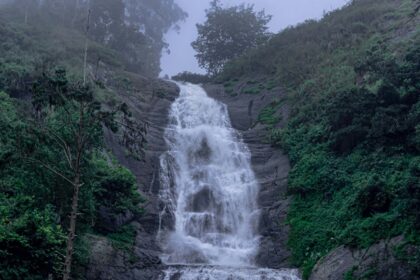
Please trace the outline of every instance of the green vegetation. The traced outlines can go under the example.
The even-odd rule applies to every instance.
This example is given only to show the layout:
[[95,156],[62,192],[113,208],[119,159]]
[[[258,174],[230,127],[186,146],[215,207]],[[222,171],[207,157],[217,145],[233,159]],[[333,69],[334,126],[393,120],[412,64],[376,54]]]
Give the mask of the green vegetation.
[[45,67],[45,63],[59,62],[76,67],[80,67],[80,62],[83,58],[84,41],[89,13],[89,62],[92,66],[94,74],[100,73],[104,65],[123,68],[130,71],[154,77],[160,73],[160,55],[168,47],[162,36],[180,21],[185,19],[186,15],[173,0],[158,1],[136,0],[69,0],[56,2],[52,1],[30,0],[11,0],[0,8],[0,32],[2,40],[0,47],[2,55],[0,59],[8,63],[16,59],[16,74],[24,69],[29,70],[25,65],[36,62],[38,69]]
[[399,245],[395,248],[394,249],[396,258],[408,264],[411,269],[417,274],[420,274],[420,250],[413,249],[413,244],[420,244],[420,236],[418,235],[411,235],[406,238],[405,242]]
[[420,105],[419,92],[420,51],[418,38],[408,43],[403,58],[397,58],[381,44],[375,44],[355,67],[353,72],[363,80],[348,89],[343,88],[329,92],[313,92],[314,96],[320,99],[306,103],[299,113],[295,113],[283,135],[283,145],[288,151],[294,166],[290,176],[290,190],[295,196],[289,218],[292,229],[290,244],[294,252],[294,262],[303,267],[306,277],[318,259],[335,247],[343,244],[355,248],[365,248],[381,240],[403,234],[407,236],[419,234],[420,171],[419,142]]
[[189,82],[195,84],[199,84],[206,83],[210,82],[210,78],[209,76],[195,73],[187,72],[187,71],[178,74],[172,77],[172,80],[184,82]]
[[[420,235],[420,78],[420,35],[418,27],[419,14],[415,0],[394,1],[354,0],[343,9],[329,13],[320,21],[309,21],[275,35],[266,45],[251,51],[229,63],[217,78],[222,81],[263,75],[272,82],[273,88],[277,83],[289,92],[289,102],[292,106],[291,116],[286,129],[270,129],[269,137],[274,145],[279,145],[286,149],[293,165],[289,180],[289,193],[294,195],[288,219],[291,228],[289,244],[293,254],[292,263],[302,268],[306,280],[317,261],[338,246],[345,245],[354,248],[366,248],[381,240],[404,235],[412,254],[419,255],[420,241],[415,237]],[[275,119],[276,106],[269,106],[260,113],[259,121],[272,127],[279,121]],[[400,259],[405,259],[418,275],[419,257],[408,257],[410,250],[399,250]],[[377,272],[374,267],[366,273],[372,276]],[[345,277],[352,280],[353,272],[348,272]]]
[[[289,245],[292,251],[292,263],[302,268],[306,279],[317,261],[338,246],[345,245],[356,249],[368,247],[381,240],[403,235],[406,241],[395,248],[395,257],[409,265],[414,273],[419,275],[420,259],[420,42],[418,0],[354,0],[343,9],[328,14],[320,21],[309,21],[268,38],[266,25],[270,18],[245,6],[223,9],[218,1],[213,1],[206,24],[199,26],[199,38],[194,44],[201,65],[223,83],[227,94],[256,94],[282,86],[289,94],[292,115],[286,128],[278,130],[280,101],[276,99],[259,113],[258,121],[268,127],[268,139],[287,150],[293,167],[289,179],[289,191],[293,198],[288,220],[291,227]],[[88,258],[87,237],[92,234],[105,235],[116,248],[130,252],[135,242],[135,228],[128,223],[119,229],[110,229],[101,217],[103,213],[112,217],[128,213],[140,216],[142,199],[137,191],[136,180],[130,171],[118,164],[104,147],[103,126],[115,131],[124,126],[122,133],[128,154],[141,159],[145,130],[133,121],[126,105],[120,105],[118,96],[105,86],[106,75],[112,76],[114,85],[123,91],[132,91],[134,86],[125,70],[155,77],[159,71],[160,53],[166,46],[161,36],[185,15],[173,1],[91,0],[90,28],[87,28],[88,1],[10,1],[0,8],[0,279],[57,279],[62,275],[66,244],[76,234],[74,249],[74,265],[86,264]],[[86,28],[88,37],[88,84],[82,83]],[[209,77],[182,72],[177,78],[206,82]],[[225,43],[214,46],[209,34],[215,31]],[[369,278],[378,272],[372,266],[362,277]],[[345,274],[346,279],[354,279],[355,268]],[[159,88],[153,93],[163,97],[165,92]],[[145,25],[145,33],[139,30]],[[228,27],[229,33],[221,32]]]
[[252,5],[245,6],[244,4],[227,8],[223,8],[220,0],[212,0],[210,7],[206,12],[207,19],[205,23],[197,25],[198,33],[198,38],[191,44],[197,53],[196,57],[200,66],[205,69],[211,76],[220,73],[226,63],[230,60],[238,57],[245,51],[256,47],[267,41],[269,37],[267,24],[271,20],[271,16],[265,15],[264,11],[255,12]]
[[245,87],[242,91],[242,93],[247,94],[256,95],[260,93],[263,89],[261,86],[257,85],[252,85],[254,86],[249,86]]
[[258,117],[258,121],[263,124],[268,125],[266,126],[272,127],[281,121],[280,116],[277,115],[277,111],[281,104],[281,101],[277,100],[273,100],[269,105],[261,111]]
[[135,241],[136,233],[135,229],[130,225],[126,225],[115,232],[108,235],[108,237],[114,247],[130,252],[133,246]]
[[[99,110],[101,105],[92,99],[91,91],[87,91],[76,83],[69,83],[63,70],[59,70],[52,76],[41,77],[34,85],[34,96],[32,105],[11,98],[5,93],[0,93],[0,125],[2,132],[0,139],[0,210],[1,214],[0,227],[0,274],[3,279],[46,279],[50,275],[56,277],[62,272],[64,249],[68,226],[72,203],[73,187],[80,186],[78,213],[80,217],[77,221],[77,231],[81,239],[84,232],[103,231],[98,216],[99,207],[106,207],[116,214],[130,211],[139,215],[138,204],[142,201],[136,189],[135,178],[128,170],[115,163],[111,163],[103,148],[101,122],[113,128],[112,114]],[[84,105],[83,113],[84,127],[82,131],[76,129],[82,120],[78,118]],[[82,151],[77,150],[79,136],[83,141]],[[74,178],[79,178],[81,185],[76,182]]]
[[[174,23],[185,16],[176,5],[169,5],[165,18],[147,18],[149,23],[160,21],[151,34],[141,36],[158,36],[130,43],[130,39],[137,40],[133,26],[141,24],[135,13],[130,15],[130,27],[121,21],[121,9],[115,8],[119,1],[102,1],[97,5],[92,2],[90,24],[95,27],[89,30],[87,83],[83,83],[83,57],[85,45],[86,1],[69,1],[61,2],[70,6],[50,5],[52,1],[12,1],[0,7],[0,89],[0,193],[0,279],[57,279],[63,276],[65,256],[74,255],[72,275],[78,279],[79,267],[87,263],[89,252],[89,236],[97,234],[108,237],[117,248],[131,250],[135,237],[135,230],[128,224],[117,230],[104,223],[103,214],[110,218],[131,213],[134,217],[142,214],[141,204],[143,200],[138,192],[136,178],[129,170],[121,166],[105,148],[103,130],[104,126],[113,131],[119,129],[123,144],[134,158],[142,158],[145,141],[145,127],[133,120],[127,105],[121,103],[120,99],[103,81],[106,74],[114,72],[115,86],[122,90],[134,90],[127,69],[154,76],[159,70],[159,57],[149,54],[153,52],[160,54],[164,44],[159,36]],[[109,25],[110,30],[100,30],[105,16],[112,17],[113,25]],[[111,39],[105,43],[99,35],[112,37],[114,33],[128,37]],[[145,1],[148,8],[140,13],[160,8],[157,0],[151,7],[149,1]],[[133,47],[136,52],[134,58],[128,49],[121,49],[117,46]],[[144,1],[126,1],[127,5],[136,5]],[[70,243],[71,252],[65,250],[75,233],[75,241]],[[123,44],[112,45],[114,39]],[[81,5],[71,7],[76,2]],[[149,53],[142,51],[143,46]]]
[[236,88],[238,85],[238,80],[232,80],[224,82],[223,86],[224,86],[225,93],[229,94],[231,96],[236,96],[238,95],[236,89]]

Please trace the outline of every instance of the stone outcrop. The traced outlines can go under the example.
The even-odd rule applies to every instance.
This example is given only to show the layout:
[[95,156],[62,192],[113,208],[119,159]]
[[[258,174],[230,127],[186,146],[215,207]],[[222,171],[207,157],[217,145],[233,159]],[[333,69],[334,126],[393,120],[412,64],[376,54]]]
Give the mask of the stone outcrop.
[[[167,149],[163,136],[164,130],[167,124],[168,111],[171,104],[178,95],[179,88],[174,84],[158,80],[145,79],[140,77],[131,77],[132,82],[129,90],[125,89],[113,88],[119,95],[122,101],[128,104],[134,118],[148,123],[147,144],[146,152],[143,161],[139,161],[127,154],[127,150],[120,142],[119,135],[106,131],[106,144],[119,162],[131,170],[137,178],[139,186],[139,190],[146,199],[145,213],[142,217],[137,218],[127,213],[118,217],[109,217],[104,208],[103,218],[109,229],[117,228],[122,225],[130,223],[136,230],[137,234],[134,250],[125,251],[114,247],[106,238],[95,236],[90,237],[91,249],[91,255],[87,273],[87,279],[105,280],[110,279],[130,280],[155,279],[161,275],[164,267],[159,258],[161,248],[155,239],[159,225],[159,203],[158,199],[159,185],[159,156]],[[210,96],[226,104],[228,108],[233,127],[238,130],[244,141],[248,146],[252,155],[252,165],[260,184],[260,193],[258,199],[261,209],[261,217],[259,226],[261,237],[261,246],[257,258],[257,262],[261,267],[276,268],[289,267],[288,260],[290,254],[286,246],[288,231],[288,227],[285,223],[289,204],[289,200],[286,195],[288,173],[290,168],[288,158],[281,150],[274,148],[266,142],[267,127],[257,123],[259,112],[270,104],[273,99],[283,95],[279,89],[255,95],[245,94],[234,96],[226,94],[223,87],[214,85],[209,85],[205,87]],[[288,106],[283,106],[280,111],[282,121],[279,126],[285,125],[288,114]]]
[[[310,280],[332,280],[355,279],[390,280],[418,280],[420,277],[413,272],[406,262],[399,260],[396,256],[396,248],[403,243],[403,237],[399,236],[390,240],[384,241],[374,245],[367,249],[363,250],[352,250],[343,246],[335,249],[319,261],[313,270]],[[405,246],[406,255],[410,255],[415,248],[410,246]]]
[[[259,229],[261,236],[261,241],[260,250],[257,256],[257,264],[263,267],[274,268],[280,268],[289,267],[288,259],[291,253],[287,250],[288,227],[285,223],[289,206],[289,199],[286,195],[287,187],[287,179],[290,168],[289,160],[283,151],[270,145],[267,140],[267,126],[258,123],[258,116],[263,109],[270,105],[273,99],[278,99],[284,97],[284,93],[280,89],[276,89],[268,91],[263,91],[258,94],[240,94],[239,85],[234,95],[226,93],[223,86],[210,85],[204,87],[209,95],[227,105],[232,125],[241,135],[244,141],[249,147],[252,157],[252,165],[260,185],[260,190],[258,201],[261,208],[261,215]],[[278,126],[281,127],[286,124],[288,115],[288,105],[283,105],[279,110],[281,122]]]
[[136,231],[136,238],[133,250],[127,250],[119,249],[112,245],[110,241],[104,237],[90,236],[89,241],[91,245],[90,262],[87,269],[87,279],[104,280],[110,279],[129,280],[156,279],[162,272],[162,264],[159,257],[161,250],[156,240],[159,220],[158,196],[159,186],[159,157],[161,153],[167,150],[163,135],[168,119],[168,112],[171,104],[179,94],[179,89],[175,84],[159,80],[153,80],[129,74],[129,86],[122,86],[111,79],[107,81],[107,85],[118,95],[119,102],[124,102],[128,105],[133,118],[147,124],[147,143],[143,159],[139,160],[128,152],[126,147],[121,143],[121,135],[106,131],[105,136],[106,145],[119,162],[131,170],[136,177],[138,182],[139,190],[146,201],[143,206],[146,213],[140,217],[136,217],[128,212],[116,217],[108,214],[106,209],[100,209],[101,220],[107,230],[112,231],[124,225],[130,224]]

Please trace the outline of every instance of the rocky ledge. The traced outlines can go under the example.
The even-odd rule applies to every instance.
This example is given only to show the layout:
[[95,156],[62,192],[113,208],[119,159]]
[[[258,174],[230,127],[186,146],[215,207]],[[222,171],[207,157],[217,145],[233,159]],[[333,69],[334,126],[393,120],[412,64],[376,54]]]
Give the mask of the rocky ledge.
[[404,246],[404,238],[399,236],[388,240],[384,240],[364,250],[355,250],[342,246],[333,250],[326,256],[319,261],[313,270],[310,280],[332,280],[355,279],[395,280],[419,280],[420,278],[409,264],[405,261],[398,258],[397,250],[406,250],[405,254],[414,256],[416,248],[410,245]]
[[[275,89],[268,91],[263,91],[257,94],[251,94],[241,93],[241,83],[239,82],[233,93],[227,93],[222,85],[209,85],[205,86],[207,93],[212,97],[226,104],[227,105],[232,125],[241,135],[249,148],[252,156],[252,165],[260,186],[260,190],[258,201],[261,208],[261,216],[259,226],[259,230],[261,237],[261,243],[259,252],[256,260],[258,265],[262,267],[273,268],[281,268],[290,267],[288,260],[291,254],[287,249],[288,231],[290,230],[286,224],[287,213],[290,200],[286,195],[287,189],[287,180],[290,167],[288,158],[283,151],[270,145],[267,140],[268,128],[258,122],[258,117],[261,111],[268,106],[275,99],[285,97],[285,94],[279,89]],[[285,126],[288,116],[288,105],[283,105],[279,110],[280,127]]]
[[[179,94],[179,89],[175,84],[161,80],[145,78],[127,72],[128,86],[122,87],[111,79],[107,79],[107,85],[118,97],[119,101],[127,104],[134,119],[146,125],[147,129],[145,153],[140,160],[130,153],[126,143],[121,142],[121,128],[119,133],[115,134],[110,131],[105,131],[106,145],[119,162],[131,170],[137,179],[139,190],[146,201],[143,206],[146,213],[139,217],[134,216],[128,212],[118,216],[109,215],[107,209],[101,209],[101,219],[107,229],[111,231],[117,230],[123,226],[129,224],[136,230],[136,236],[134,248],[125,250],[112,245],[108,238],[97,236],[88,236],[91,249],[86,275],[86,279],[105,280],[111,279],[128,280],[158,279],[162,272],[163,266],[159,257],[161,249],[156,240],[156,236],[159,225],[159,207],[158,203],[159,181],[159,156],[167,150],[163,135],[168,119],[168,113],[170,106]],[[134,141],[131,145],[139,144]]]
[[[121,143],[119,135],[106,131],[106,143],[108,147],[120,162],[134,173],[138,180],[139,190],[146,199],[145,214],[137,219],[128,213],[117,217],[110,217],[104,208],[102,219],[110,230],[129,224],[135,228],[137,235],[134,250],[124,250],[116,248],[105,237],[93,236],[89,237],[91,248],[90,261],[87,270],[87,279],[103,280],[112,279],[127,280],[158,279],[162,274],[164,267],[159,258],[161,250],[156,240],[156,236],[159,225],[159,203],[158,199],[159,185],[159,157],[167,149],[163,136],[164,130],[168,121],[168,112],[171,104],[179,94],[179,90],[175,84],[159,80],[152,80],[132,75],[130,90],[114,87],[122,101],[129,105],[134,118],[148,123],[147,146],[143,161],[139,161],[127,154],[127,149]],[[288,227],[285,223],[290,200],[286,197],[287,183],[287,178],[290,166],[287,156],[281,150],[274,148],[266,141],[267,127],[258,123],[257,119],[260,112],[275,99],[284,95],[280,90],[274,90],[261,93],[257,95],[247,94],[239,94],[235,96],[227,94],[222,86],[206,84],[205,88],[210,96],[226,104],[228,108],[233,127],[238,131],[249,148],[252,155],[252,164],[260,185],[260,193],[258,199],[262,212],[259,226],[261,237],[261,246],[257,258],[258,266],[270,268],[280,268],[289,267],[288,260],[290,254],[287,248]],[[283,106],[279,112],[282,120],[279,126],[285,125],[288,114],[288,106]]]

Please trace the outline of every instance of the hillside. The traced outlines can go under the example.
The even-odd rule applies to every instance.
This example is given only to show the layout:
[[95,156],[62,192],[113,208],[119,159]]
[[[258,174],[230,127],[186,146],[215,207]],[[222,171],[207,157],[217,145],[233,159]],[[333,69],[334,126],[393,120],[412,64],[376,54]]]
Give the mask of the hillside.
[[[287,223],[291,229],[288,243],[292,253],[291,263],[302,268],[305,280],[310,277],[312,269],[318,263],[316,270],[311,279],[390,279],[415,279],[419,277],[420,242],[419,238],[420,164],[420,18],[418,1],[404,0],[354,0],[342,9],[328,13],[319,21],[309,21],[287,29],[274,36],[264,45],[227,64],[223,72],[217,78],[228,95],[260,95],[279,87],[288,93],[288,100],[278,97],[260,113],[258,122],[266,125],[266,139],[274,145],[286,150],[292,163],[288,191],[293,197]],[[281,110],[290,105],[290,117],[286,128],[281,128]],[[383,244],[389,244],[390,249],[384,253]]]
[[[236,257],[242,265],[236,273],[261,279],[286,272],[285,276],[315,280],[368,279],[387,280],[420,279],[420,6],[419,0],[354,0],[341,9],[327,13],[320,21],[310,20],[269,36],[269,40],[226,64],[222,72],[214,77],[183,72],[174,79],[204,83],[205,92],[200,86],[180,85],[158,79],[161,52],[168,48],[163,35],[187,16],[173,0],[0,0],[0,278],[34,280],[68,278],[77,279],[164,279],[167,271],[172,279],[184,279],[182,273],[203,273],[216,280],[221,272],[226,279],[237,279],[234,267],[222,267],[230,256]],[[183,199],[184,213],[193,222],[174,234],[177,216],[177,195]],[[170,107],[175,101],[179,110],[170,118]],[[174,259],[177,265],[165,264],[166,254]],[[177,129],[176,137],[168,136],[168,127]],[[191,239],[200,242],[199,250],[189,243]],[[67,267],[69,254],[73,257],[70,273]],[[187,185],[190,192],[177,192]],[[163,243],[162,232],[170,238]]]
[[[130,25],[118,25],[117,1],[91,1],[90,26],[86,36],[88,10],[85,5],[88,1],[8,1],[0,7],[0,150],[0,279],[62,279],[64,260],[75,191],[74,177],[81,181],[78,203],[72,272],[72,279],[85,279],[89,269],[94,269],[90,262],[94,247],[98,244],[120,256],[132,266],[144,262],[144,255],[134,251],[137,233],[143,230],[138,221],[147,218],[150,213],[145,213],[147,195],[139,194],[139,187],[146,182],[131,166],[144,166],[147,141],[149,117],[145,114],[160,101],[166,105],[168,96],[178,91],[174,86],[158,80],[160,54],[165,45],[161,37],[165,31],[186,15],[174,4],[165,11],[158,2],[126,1],[130,5],[143,4],[141,12],[150,12],[146,25],[150,30],[140,34],[131,26],[139,23],[135,13],[131,14]],[[112,41],[113,35],[120,35],[117,40],[123,43],[119,49]],[[157,254],[149,253],[148,258],[159,264]],[[111,17],[111,25],[104,23],[104,15]],[[86,71],[84,71],[85,46],[87,50]],[[162,14],[150,13],[157,8]],[[114,13],[108,14],[110,8]]]

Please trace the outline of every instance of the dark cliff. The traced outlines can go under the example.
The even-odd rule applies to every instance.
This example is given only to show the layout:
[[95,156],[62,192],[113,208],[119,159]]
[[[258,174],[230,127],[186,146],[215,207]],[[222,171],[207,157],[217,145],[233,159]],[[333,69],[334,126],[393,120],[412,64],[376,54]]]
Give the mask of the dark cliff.
[[[133,252],[127,252],[113,247],[107,239],[98,237],[92,237],[92,251],[87,275],[87,279],[154,279],[160,275],[164,266],[159,259],[160,249],[156,236],[159,224],[159,202],[157,197],[159,190],[159,157],[167,148],[162,135],[167,124],[168,108],[179,92],[176,85],[171,83],[157,80],[139,79],[134,83],[140,89],[122,97],[124,101],[128,103],[135,117],[148,122],[147,147],[144,161],[139,161],[127,155],[125,147],[120,144],[117,135],[107,132],[107,145],[120,162],[131,170],[137,177],[140,191],[147,201],[145,207],[146,212],[142,217],[135,219],[129,215],[111,218],[104,213],[104,219],[109,221],[111,227],[117,228],[125,224],[130,223],[135,226],[137,236]],[[287,249],[288,227],[285,223],[290,200],[286,197],[287,183],[287,178],[290,166],[287,156],[279,149],[272,147],[265,139],[266,126],[258,123],[259,112],[269,105],[274,95],[282,94],[280,90],[270,91],[258,96],[247,95],[233,96],[226,94],[223,87],[215,85],[206,85],[205,88],[210,96],[226,104],[228,108],[233,127],[240,133],[252,153],[252,165],[260,185],[260,193],[258,199],[261,210],[260,226],[261,246],[256,261],[259,266],[271,268],[281,268],[289,266],[288,259],[291,255]],[[287,106],[283,106],[281,111],[282,125],[286,123],[288,112]]]
[[171,103],[178,96],[178,89],[175,84],[159,80],[148,79],[137,76],[131,76],[131,89],[123,92],[117,87],[112,88],[120,93],[122,101],[128,104],[134,118],[147,123],[147,142],[143,160],[138,160],[127,152],[127,147],[121,144],[119,135],[106,130],[106,144],[121,164],[130,169],[137,179],[140,193],[146,200],[144,205],[145,213],[138,219],[127,214],[116,217],[110,216],[105,212],[102,218],[108,222],[109,228],[117,229],[123,225],[130,224],[135,227],[136,233],[135,244],[133,250],[122,250],[114,247],[108,239],[95,236],[91,240],[91,255],[87,273],[87,279],[154,279],[160,274],[162,265],[159,258],[160,248],[155,239],[159,224],[158,194],[159,188],[159,155],[166,150],[163,134],[167,121],[168,111]]
[[[282,150],[273,147],[266,139],[267,127],[258,121],[258,116],[263,109],[270,105],[274,97],[284,97],[284,93],[279,89],[264,92],[258,95],[244,94],[230,94],[226,93],[224,87],[219,85],[209,85],[204,87],[210,96],[226,104],[227,105],[232,125],[241,135],[249,148],[252,156],[251,160],[253,169],[258,179],[260,187],[260,191],[258,201],[261,208],[261,215],[259,228],[261,236],[261,243],[259,252],[256,261],[259,266],[271,268],[280,268],[289,267],[288,259],[290,254],[287,248],[288,228],[286,224],[286,220],[289,204],[289,200],[286,194],[287,188],[287,179],[290,167],[288,158]],[[285,104],[279,111],[282,121],[278,126],[281,127],[286,123],[288,114],[288,108]],[[235,88],[235,92],[240,92],[241,83],[237,83],[239,87]]]

